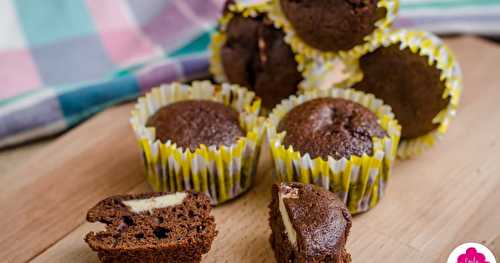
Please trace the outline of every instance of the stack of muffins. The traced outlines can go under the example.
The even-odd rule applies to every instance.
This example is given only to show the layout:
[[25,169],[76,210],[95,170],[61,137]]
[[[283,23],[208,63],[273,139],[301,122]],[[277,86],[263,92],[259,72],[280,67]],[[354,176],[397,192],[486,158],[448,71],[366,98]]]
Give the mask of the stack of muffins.
[[[217,31],[213,36],[211,70],[217,81],[234,83],[248,88],[262,98],[263,112],[270,111],[267,121],[267,133],[275,165],[277,178],[281,181],[295,181],[317,184],[337,193],[354,213],[364,212],[374,206],[382,196],[396,155],[402,158],[415,156],[434,144],[446,131],[449,123],[456,111],[462,87],[460,68],[453,55],[440,39],[430,33],[390,28],[396,17],[399,5],[398,0],[294,0],[238,1],[228,0]],[[343,76],[331,78],[340,72]]]
[[[458,65],[448,48],[435,36],[427,32],[391,29],[391,25],[397,16],[399,0],[323,0],[301,1],[292,0],[238,1],[228,0],[218,30],[213,36],[211,70],[217,81],[235,83],[249,88],[262,98],[264,108],[272,109],[278,102],[293,94],[332,87],[350,88],[374,95],[390,106],[402,128],[401,140],[398,155],[403,158],[415,156],[434,144],[446,131],[449,122],[456,111],[461,90],[461,73]],[[332,77],[337,68],[344,74],[338,78]]]
[[[446,132],[448,125],[456,110],[462,86],[460,68],[448,48],[435,36],[426,32],[391,29],[399,5],[397,0],[285,0],[241,1],[228,0],[211,44],[211,70],[218,85],[206,81],[187,84],[173,83],[156,88],[138,100],[132,114],[131,122],[140,146],[148,181],[155,191],[172,193],[190,190],[204,194],[213,206],[235,198],[249,189],[254,181],[261,145],[266,133],[275,168],[275,178],[284,183],[274,186],[270,217],[273,234],[271,241],[279,262],[350,262],[350,257],[344,248],[351,224],[349,212],[354,214],[367,211],[375,206],[383,195],[396,157],[406,158],[414,156],[430,146]],[[320,254],[304,249],[315,242],[299,222],[311,222],[329,243],[324,243]],[[328,230],[333,223],[342,232],[332,239]],[[314,196],[318,197],[316,206],[309,204]],[[319,219],[324,214],[332,217]]]

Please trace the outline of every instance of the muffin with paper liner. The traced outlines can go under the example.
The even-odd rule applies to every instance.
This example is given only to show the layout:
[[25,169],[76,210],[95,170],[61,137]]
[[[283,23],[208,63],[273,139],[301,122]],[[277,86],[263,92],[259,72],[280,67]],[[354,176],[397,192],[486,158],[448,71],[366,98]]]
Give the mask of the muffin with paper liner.
[[139,99],[132,112],[131,123],[139,144],[145,167],[146,179],[155,191],[179,192],[189,190],[205,193],[211,200],[212,204],[219,204],[235,198],[250,188],[254,180],[264,128],[264,119],[259,117],[260,101],[254,93],[235,85],[224,84],[214,85],[208,81],[194,82],[190,85],[175,83],[157,87]]
[[296,54],[284,40],[285,33],[277,27],[268,17],[270,5],[269,1],[253,3],[244,3],[240,1],[227,1],[223,16],[219,22],[218,30],[213,34],[210,47],[211,51],[210,70],[216,81],[222,83],[227,82],[246,87],[254,91],[262,100],[263,107],[268,110],[272,109],[277,103],[304,88],[326,85],[335,80],[330,77],[332,75],[320,73],[343,67],[342,61],[338,60],[306,59],[302,54]]
[[364,52],[351,60],[349,69],[353,85],[347,86],[354,89],[373,94],[392,107],[393,111],[402,127],[402,133],[398,156],[405,158],[417,155],[431,146],[444,135],[450,122],[456,113],[461,92],[463,88],[461,71],[458,62],[453,54],[443,42],[433,34],[426,32],[403,30],[383,32],[375,38]]
[[364,212],[375,206],[383,195],[387,183],[389,178],[397,150],[400,134],[400,127],[395,119],[390,107],[372,95],[349,89],[330,88],[326,90],[313,90],[299,96],[292,96],[277,106],[270,114],[266,122],[268,140],[275,166],[275,176],[278,181],[291,182],[295,181],[318,185],[338,194],[352,213],[359,213]]
[[376,34],[390,27],[397,16],[399,5],[399,0],[310,0],[306,1],[286,0],[271,0],[269,15],[278,27],[283,29],[286,34],[285,41],[290,44],[295,53],[311,58],[321,58],[347,57],[364,49],[370,40],[374,38]]

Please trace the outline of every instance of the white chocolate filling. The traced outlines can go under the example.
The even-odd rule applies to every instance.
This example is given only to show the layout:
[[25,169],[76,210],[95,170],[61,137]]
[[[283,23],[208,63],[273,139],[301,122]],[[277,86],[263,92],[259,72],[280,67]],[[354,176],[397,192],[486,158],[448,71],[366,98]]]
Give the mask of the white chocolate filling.
[[95,233],[102,232],[106,231],[106,225],[105,223],[97,222],[92,222],[94,223],[89,223],[89,227],[90,231],[97,232]]
[[188,193],[178,192],[176,193],[144,199],[141,199],[122,201],[129,209],[132,213],[138,213],[148,211],[153,212],[151,210],[164,208],[181,204]]
[[291,189],[293,190],[287,193],[279,192],[279,209],[285,228],[286,233],[288,238],[292,245],[292,246],[296,247],[297,239],[297,234],[290,220],[290,218],[283,201],[284,198],[294,198],[294,199],[298,198],[298,193],[297,189]]

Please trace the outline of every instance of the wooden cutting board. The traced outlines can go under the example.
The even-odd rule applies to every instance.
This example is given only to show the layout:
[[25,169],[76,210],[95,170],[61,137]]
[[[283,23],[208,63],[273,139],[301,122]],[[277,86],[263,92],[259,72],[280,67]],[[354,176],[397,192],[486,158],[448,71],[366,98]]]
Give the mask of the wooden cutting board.
[[[352,231],[348,241],[348,247],[354,262],[444,262],[452,249],[462,243],[470,241],[482,242],[500,256],[500,46],[473,38],[461,38],[447,41],[460,59],[465,75],[465,91],[458,115],[445,139],[428,152],[411,160],[397,162],[384,199],[374,210],[354,218]],[[121,193],[146,191],[148,187],[144,182],[138,149],[128,123],[131,103],[107,110],[49,144],[31,159],[22,161],[22,166],[15,175],[3,176],[0,182],[0,262],[98,262],[97,257],[83,241],[83,237],[93,226],[84,222],[87,209],[106,196]],[[268,240],[270,233],[267,220],[272,168],[268,152],[264,152],[259,167],[257,182],[252,190],[239,199],[214,209],[219,234],[204,262],[275,262]]]

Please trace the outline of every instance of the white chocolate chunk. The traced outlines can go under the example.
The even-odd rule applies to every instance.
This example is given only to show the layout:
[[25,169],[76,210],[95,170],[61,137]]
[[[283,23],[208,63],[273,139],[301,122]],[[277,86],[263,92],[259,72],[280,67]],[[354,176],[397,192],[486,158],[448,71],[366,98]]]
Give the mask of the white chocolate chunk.
[[294,247],[296,247],[297,239],[297,234],[291,222],[283,200],[285,198],[294,198],[294,199],[298,198],[298,189],[292,189],[290,188],[291,191],[285,193],[280,191],[279,194],[279,210],[281,214],[282,220],[284,224],[286,233],[289,240]]
[[177,205],[182,204],[183,200],[187,195],[187,193],[178,192],[176,193],[144,199],[131,200],[123,201],[124,204],[129,208],[131,212],[138,213],[146,211],[152,212],[153,209],[159,209]]
[[93,222],[92,224],[91,222],[89,227],[91,231],[98,233],[98,232],[102,232],[106,230],[106,225],[105,223],[97,222]]

